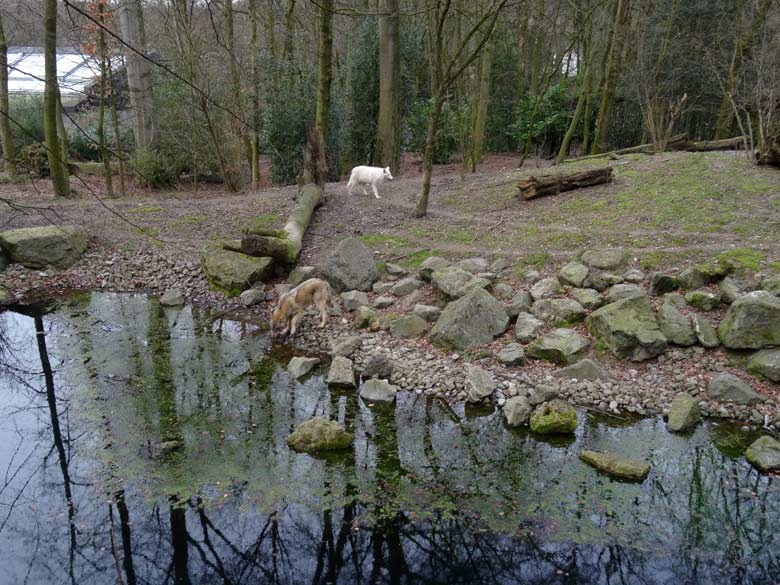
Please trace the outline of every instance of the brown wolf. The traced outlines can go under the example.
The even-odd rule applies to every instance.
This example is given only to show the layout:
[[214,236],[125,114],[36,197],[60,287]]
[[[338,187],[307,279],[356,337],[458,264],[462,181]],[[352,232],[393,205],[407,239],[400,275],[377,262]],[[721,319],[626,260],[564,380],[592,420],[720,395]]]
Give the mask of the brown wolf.
[[320,328],[326,326],[328,315],[327,308],[332,302],[332,292],[329,283],[317,278],[305,281],[280,297],[270,322],[272,337],[277,328],[284,326],[280,333],[284,336],[289,330],[291,334],[295,334],[297,324],[309,306],[314,305],[319,309],[321,316]]

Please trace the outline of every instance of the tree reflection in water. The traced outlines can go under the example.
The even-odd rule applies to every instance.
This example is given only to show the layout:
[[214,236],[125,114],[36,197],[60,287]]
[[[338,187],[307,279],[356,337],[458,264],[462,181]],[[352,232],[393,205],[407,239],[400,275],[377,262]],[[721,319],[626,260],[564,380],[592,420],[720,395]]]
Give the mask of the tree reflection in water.
[[[315,583],[771,583],[779,573],[780,492],[775,479],[755,473],[740,456],[748,439],[712,422],[687,438],[668,434],[659,421],[647,420],[623,427],[593,416],[582,416],[576,439],[571,444],[542,443],[525,433],[505,429],[497,412],[469,411],[424,396],[402,395],[395,407],[367,406],[352,392],[329,392],[319,375],[299,384],[279,370],[251,365],[251,357],[266,350],[263,339],[246,336],[247,326],[227,321],[214,325],[207,311],[168,311],[141,297],[93,295],[86,304],[75,303],[47,316],[2,315],[8,347],[20,365],[4,378],[0,404],[0,582],[57,583]],[[290,452],[285,443],[291,428],[316,413],[338,419],[356,436],[355,449],[344,455],[313,457]],[[653,473],[643,485],[624,484],[599,476],[576,460],[576,452],[584,446],[610,448],[653,461]],[[163,451],[159,444],[172,441],[178,446]]]

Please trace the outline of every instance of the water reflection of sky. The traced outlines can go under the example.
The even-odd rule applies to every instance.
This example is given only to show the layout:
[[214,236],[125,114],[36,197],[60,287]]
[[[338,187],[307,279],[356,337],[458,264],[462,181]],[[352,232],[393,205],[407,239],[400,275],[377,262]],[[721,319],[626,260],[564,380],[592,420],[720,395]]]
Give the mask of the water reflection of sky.
[[[197,310],[167,311],[141,297],[96,294],[42,318],[46,350],[53,372],[54,392],[47,392],[33,318],[9,313],[0,316],[12,352],[4,354],[0,414],[0,583],[323,583],[547,583],[551,582],[654,583],[771,583],[780,573],[780,492],[777,481],[754,472],[740,456],[749,438],[717,424],[702,425],[691,438],[670,435],[659,420],[646,420],[633,424],[581,414],[575,440],[546,442],[504,427],[499,412],[465,414],[462,407],[405,393],[394,409],[368,408],[351,392],[329,393],[320,375],[298,384],[268,361],[252,359],[269,348],[243,324],[213,320],[209,313]],[[318,459],[289,451],[285,438],[297,424],[316,413],[339,418],[356,436],[354,453]],[[620,483],[601,476],[576,459],[582,447],[612,450],[653,462],[651,476],[641,485]],[[183,448],[162,454],[158,443],[176,440]],[[73,502],[70,514],[66,502],[66,484]]]

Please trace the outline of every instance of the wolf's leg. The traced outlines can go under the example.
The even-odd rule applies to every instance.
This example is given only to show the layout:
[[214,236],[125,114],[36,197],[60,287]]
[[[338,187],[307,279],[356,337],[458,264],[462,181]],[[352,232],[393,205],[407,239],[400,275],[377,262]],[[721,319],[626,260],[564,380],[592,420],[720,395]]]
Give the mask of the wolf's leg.
[[373,183],[371,185],[374,195],[376,199],[380,199],[380,195],[379,197],[377,190],[376,185],[377,184]]
[[316,305],[320,312],[321,318],[320,328],[325,327],[328,318],[328,314],[327,309],[328,301],[327,297],[323,296],[316,299]]
[[296,331],[297,325],[303,314],[304,313],[300,312],[294,315],[291,320],[291,335],[295,335]]
[[363,191],[364,195],[368,196],[368,193],[366,189],[366,184],[364,183],[361,184]]
[[347,186],[348,191],[348,195],[352,196],[352,191],[354,187],[354,184],[352,178],[350,178],[350,179]]

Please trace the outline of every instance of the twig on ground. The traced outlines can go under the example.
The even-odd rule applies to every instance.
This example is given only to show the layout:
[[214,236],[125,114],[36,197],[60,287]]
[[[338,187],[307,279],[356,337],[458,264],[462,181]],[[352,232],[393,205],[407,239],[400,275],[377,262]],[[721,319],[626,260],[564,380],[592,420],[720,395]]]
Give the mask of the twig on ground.
[[[499,220],[496,224],[491,226],[486,229],[489,231],[491,231],[499,227],[504,221],[504,216],[501,216]],[[476,242],[476,240],[480,237],[481,233],[477,233],[472,240],[472,243]]]

